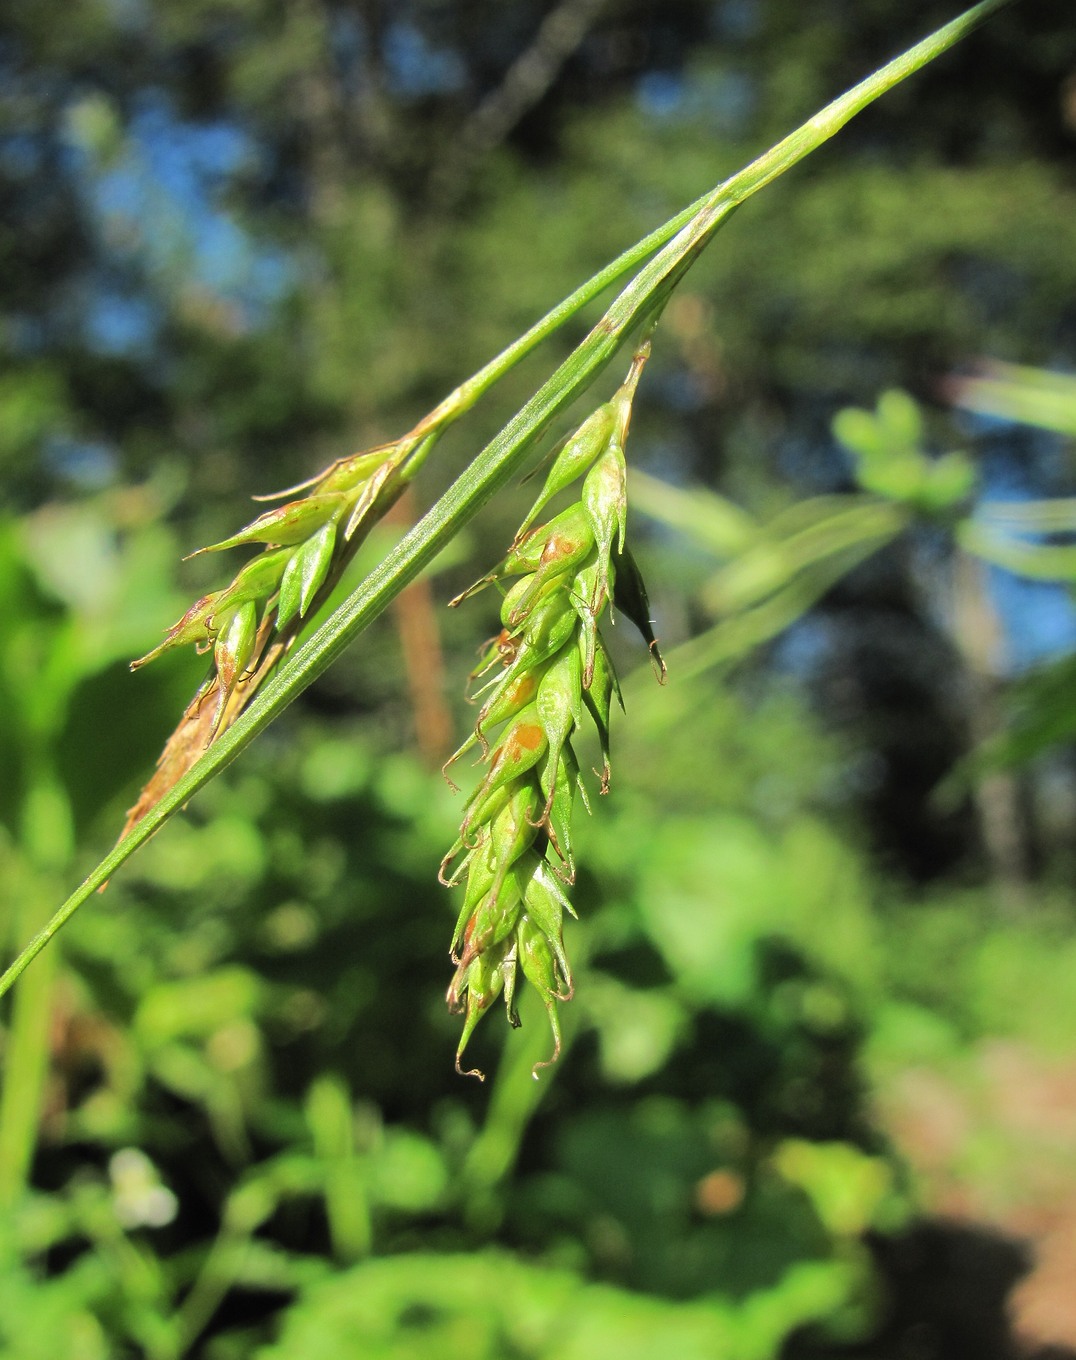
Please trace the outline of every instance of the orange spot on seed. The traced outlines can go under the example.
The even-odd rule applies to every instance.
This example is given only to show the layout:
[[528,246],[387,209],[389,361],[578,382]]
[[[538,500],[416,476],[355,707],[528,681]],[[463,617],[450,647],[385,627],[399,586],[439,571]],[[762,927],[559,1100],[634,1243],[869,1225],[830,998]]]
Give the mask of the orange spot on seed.
[[543,730],[539,724],[525,724],[516,728],[514,734],[514,740],[517,747],[530,751],[537,749],[543,738]]
[[537,679],[532,673],[526,673],[518,678],[511,687],[510,694],[512,702],[522,702],[529,698],[537,688]]

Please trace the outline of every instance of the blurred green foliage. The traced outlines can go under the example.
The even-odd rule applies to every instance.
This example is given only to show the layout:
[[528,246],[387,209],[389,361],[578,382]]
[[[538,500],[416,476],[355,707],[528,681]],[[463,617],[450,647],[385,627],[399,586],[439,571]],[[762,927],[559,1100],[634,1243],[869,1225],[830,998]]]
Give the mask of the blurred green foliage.
[[[847,761],[788,690],[772,682],[751,701],[688,679],[623,731],[614,794],[582,831],[578,998],[568,1010],[568,1057],[538,1084],[529,1076],[544,1030],[532,1007],[519,1035],[482,1034],[476,1042],[502,1053],[490,1101],[451,1073],[454,1026],[443,1010],[445,901],[431,874],[456,812],[447,787],[408,756],[379,751],[352,717],[287,720],[146,850],[66,931],[47,1024],[38,1027],[43,1093],[10,1088],[4,1118],[39,1139],[31,1191],[12,1195],[2,1245],[4,1349],[12,1357],[144,1355],[644,1355],[660,1342],[685,1355],[776,1356],[790,1333],[817,1327],[834,1342],[868,1331],[878,1317],[878,1287],[862,1234],[899,1231],[915,1205],[908,1177],[870,1118],[873,1084],[924,1060],[953,1071],[982,1036],[1013,1035],[1049,1052],[1065,1031],[1072,947],[1059,917],[982,929],[990,905],[974,897],[927,909],[884,904],[854,840],[829,813]],[[133,741],[117,754],[113,657],[101,600],[166,617],[174,603],[163,563],[174,546],[148,498],[87,503],[61,521],[112,593],[67,581],[39,560],[59,511],[6,526],[7,618],[0,655],[10,702],[41,703],[51,720],[8,730],[65,767],[65,788],[84,835],[110,828],[163,708],[151,688],[124,690],[123,725]],[[79,639],[87,660],[49,706],[18,675],[30,638],[43,658]],[[5,881],[47,898],[56,878],[19,845],[31,785],[5,815]],[[991,1159],[982,1146],[968,1174],[1004,1158],[1004,1138]],[[168,694],[191,675],[162,670]]]
[[[852,615],[872,562],[888,599],[905,588],[900,535],[924,513],[995,563],[1071,579],[1071,521],[966,517],[973,481],[961,454],[936,460],[939,377],[982,352],[1034,363],[1068,352],[1076,268],[1067,77],[1076,55],[1069,0],[1012,5],[966,45],[738,215],[668,309],[634,426],[635,460],[694,490],[675,496],[639,479],[633,504],[686,534],[642,536],[667,642],[683,644],[664,693],[625,677],[629,717],[614,734],[614,790],[581,832],[577,986],[560,1067],[531,1081],[547,1041],[533,1010],[517,1035],[478,1035],[490,1090],[462,1085],[450,1070],[456,1030],[443,1008],[452,909],[432,875],[459,815],[447,788],[407,750],[412,722],[394,629],[381,626],[83,911],[29,972],[4,1020],[0,1155],[0,1351],[16,1360],[266,1356],[775,1356],[794,1342],[828,1355],[881,1324],[888,1302],[864,1239],[900,1233],[930,1201],[923,1169],[906,1164],[884,1112],[910,1073],[966,1098],[976,1118],[954,1161],[964,1185],[1018,1204],[1030,1165],[1076,1174],[1069,1146],[1036,1145],[985,1108],[978,1055],[1001,1040],[1054,1060],[1072,1052],[1071,860],[1044,862],[1032,911],[1002,920],[980,849],[918,890],[904,861],[878,865],[864,811],[874,777],[907,797],[863,732],[835,734],[832,704],[813,711],[795,672],[748,661],[734,685],[725,672],[835,588]],[[7,950],[24,941],[110,839],[201,672],[182,656],[133,678],[125,668],[211,580],[205,559],[175,571],[181,553],[234,531],[240,497],[296,482],[337,456],[400,431],[597,266],[917,35],[952,15],[949,3],[612,5],[531,109],[445,190],[440,168],[549,6],[460,4],[391,5],[158,0],[147,6],[40,0],[5,13],[0,131],[0,480],[0,907]],[[1016,685],[1014,723],[966,771],[1015,766],[1071,736],[1073,665],[1067,660]],[[429,471],[419,500],[460,466],[543,376],[567,337],[511,378]],[[239,131],[242,143],[202,175],[199,211],[166,187],[178,147]],[[988,392],[996,414],[1050,423],[1066,394],[1002,381]],[[532,487],[492,506],[470,545],[482,571],[501,554]],[[458,84],[409,87],[396,56],[407,39],[461,71]],[[461,677],[490,618],[442,621],[449,671]],[[216,256],[199,237],[207,213],[237,232]],[[446,598],[476,573],[462,554],[446,566]],[[951,697],[965,671],[951,648],[938,687]],[[915,709],[916,753],[939,745]],[[926,644],[901,653],[909,671],[925,666]]]

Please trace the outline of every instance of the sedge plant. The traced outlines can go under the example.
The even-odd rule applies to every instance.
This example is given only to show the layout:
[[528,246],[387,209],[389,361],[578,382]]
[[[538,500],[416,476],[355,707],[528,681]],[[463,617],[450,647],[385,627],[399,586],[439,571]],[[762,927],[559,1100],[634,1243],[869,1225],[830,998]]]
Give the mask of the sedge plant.
[[[521,472],[558,416],[582,396],[626,345],[637,346],[628,379],[611,401],[599,405],[555,458],[546,484],[502,564],[482,582],[503,589],[502,630],[487,659],[493,672],[474,731],[457,755],[478,745],[487,771],[466,803],[460,835],[442,867],[442,877],[463,887],[464,898],[452,944],[455,967],[448,1003],[465,1017],[457,1064],[475,1024],[500,992],[514,1021],[517,971],[538,989],[549,1015],[558,1052],[557,1004],[571,995],[572,981],[561,933],[573,871],[571,804],[588,796],[579,776],[571,736],[590,721],[607,753],[610,715],[617,688],[598,625],[611,597],[652,642],[642,586],[625,540],[624,439],[650,329],[668,297],[723,224],[745,201],[825,143],[862,109],[952,47],[1008,0],[983,0],[844,93],[737,174],[731,176],[600,271],[397,440],[341,460],[212,550],[255,547],[256,553],[225,586],[199,599],[136,666],[172,647],[190,644],[211,655],[211,668],[165,748],[156,772],[131,810],[121,839],[0,976],[2,996],[66,922],[162,824],[222,770],[363,631],[509,479]],[[580,343],[421,519],[301,646],[299,634],[341,576],[362,539],[405,490],[444,432],[543,340],[617,282],[621,290]],[[581,489],[569,507],[536,528],[548,500],[582,477]]]

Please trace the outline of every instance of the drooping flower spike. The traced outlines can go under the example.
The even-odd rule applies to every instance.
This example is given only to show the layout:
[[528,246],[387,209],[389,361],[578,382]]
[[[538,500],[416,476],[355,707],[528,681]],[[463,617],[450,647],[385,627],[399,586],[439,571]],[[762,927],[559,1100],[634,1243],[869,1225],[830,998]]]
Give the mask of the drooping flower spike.
[[[563,940],[563,914],[575,914],[566,893],[576,874],[571,825],[576,795],[591,809],[571,739],[591,718],[602,750],[601,793],[609,789],[609,714],[620,689],[598,625],[611,599],[640,627],[663,680],[664,670],[649,619],[645,588],[625,542],[627,510],[624,450],[634,394],[650,348],[646,340],[637,349],[626,381],[610,401],[599,407],[557,451],[540,493],[501,564],[451,602],[455,606],[491,583],[504,591],[500,633],[489,643],[472,681],[496,672],[473,697],[484,699],[472,732],[445,765],[445,773],[477,745],[486,772],[465,805],[459,835],[441,865],[441,881],[465,888],[451,949],[455,970],[446,998],[450,1009],[465,1016],[456,1058],[457,1071],[476,1023],[502,994],[510,1024],[517,1025],[516,986],[518,971],[543,999],[554,1041],[553,1054],[534,1071],[557,1060],[562,1043],[557,1004],[571,999],[574,984]],[[578,499],[544,524],[534,523],[551,499],[582,476]],[[463,1074],[484,1078],[478,1068]]]

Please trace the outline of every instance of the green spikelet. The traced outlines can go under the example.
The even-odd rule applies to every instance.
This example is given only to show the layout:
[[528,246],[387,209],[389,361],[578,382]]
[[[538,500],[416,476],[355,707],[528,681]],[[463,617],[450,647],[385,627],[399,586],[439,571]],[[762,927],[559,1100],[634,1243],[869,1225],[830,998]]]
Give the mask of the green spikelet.
[[216,702],[207,740],[212,741],[227,724],[228,705],[242,680],[253,673],[273,642],[293,641],[300,624],[335,579],[355,542],[359,527],[373,518],[378,499],[402,461],[403,445],[390,445],[337,461],[313,482],[285,491],[284,496],[308,489],[309,494],[263,513],[239,533],[193,553],[191,557],[238,547],[261,547],[263,551],[244,565],[229,585],[198,600],[155,649],[130,664],[135,670],[172,648],[193,643],[199,651],[212,651],[214,668],[188,711],[195,711],[205,696],[215,690]]
[[[556,1061],[562,1047],[558,1005],[572,998],[573,982],[563,938],[563,913],[574,914],[565,889],[576,877],[570,824],[577,794],[590,807],[571,740],[590,720],[597,732],[602,752],[601,793],[609,788],[609,712],[620,691],[598,627],[625,568],[624,612],[636,621],[658,661],[641,578],[624,545],[627,512],[624,449],[634,392],[650,347],[645,343],[637,350],[626,384],[559,449],[540,494],[501,564],[451,602],[456,605],[491,583],[504,592],[500,615],[502,632],[490,643],[472,680],[496,672],[478,691],[484,701],[473,731],[446,764],[445,771],[478,744],[486,771],[465,805],[459,836],[442,864],[442,882],[466,885],[450,953],[456,968],[448,993],[449,1008],[465,1017],[456,1059],[457,1071],[475,1026],[502,993],[510,1024],[519,1024],[515,1001],[518,973],[541,996],[553,1038],[553,1053],[533,1071]],[[578,499],[546,523],[533,522],[550,499],[582,476]],[[478,1068],[463,1073],[483,1079]]]

